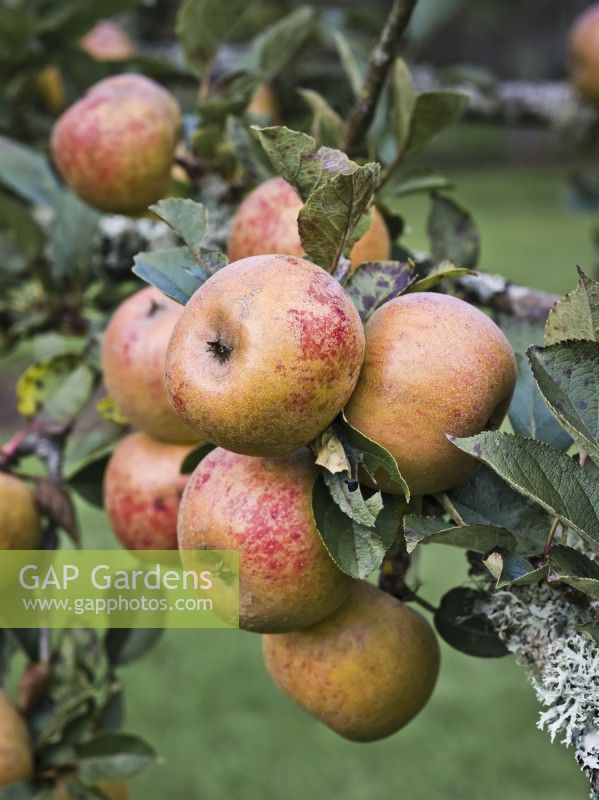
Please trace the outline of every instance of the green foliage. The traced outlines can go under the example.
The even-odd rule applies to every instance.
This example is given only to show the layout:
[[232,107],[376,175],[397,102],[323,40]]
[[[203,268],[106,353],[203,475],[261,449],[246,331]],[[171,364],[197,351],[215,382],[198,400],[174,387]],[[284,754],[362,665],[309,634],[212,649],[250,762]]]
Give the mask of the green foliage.
[[54,206],[57,202],[61,192],[59,184],[46,159],[40,154],[6,137],[0,136],[0,182],[25,200],[43,206]]
[[370,262],[362,264],[351,275],[345,286],[347,291],[363,320],[365,320],[382,304],[404,293],[414,281],[412,267],[409,263],[396,261],[387,261],[383,262]]
[[579,268],[578,273],[579,280],[577,288],[559,301],[550,312],[547,321],[545,331],[545,344],[549,345],[569,340],[576,340],[599,341],[599,283],[586,276]]
[[428,221],[428,233],[431,245],[431,252],[436,262],[449,261],[461,268],[470,269],[476,267],[480,254],[480,237],[478,229],[471,214],[448,197],[433,193],[431,210]]
[[460,651],[472,656],[484,658],[494,658],[507,655],[508,651],[489,621],[478,606],[486,599],[486,593],[463,587],[457,587],[444,595],[434,617],[435,626],[441,637],[450,645]]
[[420,544],[440,543],[463,548],[483,554],[499,549],[511,552],[516,548],[517,542],[516,536],[508,530],[499,526],[478,524],[474,525],[450,526],[437,518],[432,518],[413,515],[405,515],[404,520],[404,534],[408,551],[411,552]]

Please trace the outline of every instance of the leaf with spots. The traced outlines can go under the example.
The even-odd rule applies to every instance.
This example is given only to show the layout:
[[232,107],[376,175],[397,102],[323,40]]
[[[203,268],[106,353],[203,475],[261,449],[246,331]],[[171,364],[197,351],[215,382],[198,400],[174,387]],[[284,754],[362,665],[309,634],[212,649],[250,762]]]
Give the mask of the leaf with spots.
[[533,346],[527,353],[535,379],[546,403],[560,422],[570,433],[582,449],[588,452],[595,461],[599,461],[599,343],[583,341],[570,341],[542,348]]
[[599,282],[591,279],[579,268],[578,273],[579,282],[577,288],[558,301],[549,313],[545,328],[545,346],[568,340],[585,340],[599,342]]
[[431,211],[428,218],[427,229],[433,257],[436,262],[450,261],[461,268],[472,269],[477,265],[480,254],[480,236],[478,228],[471,214],[448,197],[433,193]]
[[349,295],[363,320],[365,320],[382,304],[406,291],[414,279],[414,274],[411,266],[408,262],[390,261],[366,262],[352,273],[345,287]]
[[569,456],[554,448],[539,441],[500,432],[485,432],[469,438],[461,439],[450,437],[454,444],[464,451],[484,462],[513,487],[517,491],[533,500],[563,523],[595,546],[599,544],[599,484]]

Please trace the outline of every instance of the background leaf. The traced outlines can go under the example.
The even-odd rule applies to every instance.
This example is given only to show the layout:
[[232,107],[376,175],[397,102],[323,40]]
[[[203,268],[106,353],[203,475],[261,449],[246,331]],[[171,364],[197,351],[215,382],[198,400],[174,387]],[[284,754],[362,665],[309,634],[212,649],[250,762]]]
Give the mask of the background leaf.
[[480,254],[480,235],[476,224],[471,214],[452,200],[433,192],[431,199],[432,205],[428,220],[427,227],[433,257],[436,262],[450,261],[458,267],[472,269],[477,265]]
[[113,781],[130,779],[150,764],[156,762],[156,753],[143,739],[124,733],[101,733],[91,739],[76,746],[79,774],[84,783],[94,784],[101,780]]
[[404,535],[408,552],[412,552],[420,544],[438,543],[462,548],[485,554],[498,548],[513,552],[516,546],[516,537],[509,531],[502,527],[490,525],[476,525],[452,526],[440,519],[409,514],[404,517]]
[[545,344],[549,345],[568,340],[578,340],[599,341],[599,282],[590,279],[582,270],[578,269],[579,284],[576,289],[559,300],[549,313],[545,329]]
[[472,656],[484,658],[502,657],[508,654],[507,648],[482,612],[476,609],[477,604],[486,599],[486,593],[463,587],[457,587],[445,594],[434,617],[435,626],[440,636],[451,646],[460,651]]
[[62,192],[59,184],[50,167],[46,158],[34,150],[0,135],[0,182],[27,201],[40,205],[55,206]]
[[595,598],[599,598],[599,565],[582,553],[572,548],[561,545],[554,545],[551,549],[549,555],[549,570],[548,581],[553,582],[562,582]]
[[211,276],[207,270],[201,270],[188,247],[177,247],[154,252],[143,252],[135,255],[133,273],[149,284],[155,286],[167,296],[184,305],[201,285]]

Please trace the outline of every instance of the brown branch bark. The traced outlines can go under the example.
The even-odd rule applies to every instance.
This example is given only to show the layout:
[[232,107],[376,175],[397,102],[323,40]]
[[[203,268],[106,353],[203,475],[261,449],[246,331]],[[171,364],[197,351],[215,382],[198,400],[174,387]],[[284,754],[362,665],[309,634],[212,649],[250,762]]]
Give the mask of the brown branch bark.
[[399,40],[409,22],[417,0],[393,0],[393,4],[386,22],[378,41],[371,53],[367,72],[363,86],[347,121],[341,147],[346,152],[352,152],[361,143],[371,124],[381,92],[391,65],[395,57]]

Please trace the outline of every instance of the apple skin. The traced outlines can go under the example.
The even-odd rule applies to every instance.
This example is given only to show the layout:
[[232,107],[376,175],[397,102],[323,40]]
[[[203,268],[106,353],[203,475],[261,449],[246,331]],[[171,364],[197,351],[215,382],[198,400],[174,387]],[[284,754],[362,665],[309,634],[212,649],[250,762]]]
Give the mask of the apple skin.
[[355,584],[348,600],[334,614],[307,630],[263,637],[263,648],[267,670],[279,688],[300,706],[340,735],[353,741],[369,742],[391,735],[406,725],[424,706],[432,693],[438,675],[440,656],[435,634],[423,617],[396,599],[370,584],[360,581]]
[[33,760],[29,733],[24,719],[4,692],[0,691],[0,789],[18,781],[29,781],[33,776]]
[[235,454],[217,447],[202,460],[192,475],[185,490],[179,515],[178,530],[180,550],[239,550],[240,572],[240,628],[258,632],[276,632],[300,629],[316,623],[336,610],[346,598],[354,581],[338,569],[325,548],[315,524],[311,508],[311,494],[317,471],[311,453],[304,448],[286,456],[275,458],[255,458]]
[[[293,187],[281,177],[275,177],[264,182],[247,195],[240,205],[232,220],[228,242],[228,256],[231,261],[262,254],[277,253],[299,256],[305,256],[299,236],[297,223],[298,215],[303,206],[302,199]],[[391,252],[391,242],[385,222],[379,211],[375,208],[373,222],[367,232],[353,246],[350,253],[352,269],[367,261],[388,260]]]
[[24,550],[40,548],[42,536],[40,516],[31,490],[25,482],[11,475],[0,472],[0,549],[19,549]]
[[583,11],[575,20],[570,31],[568,39],[568,52],[570,75],[572,82],[582,97],[595,104],[599,104],[599,3],[595,3]]
[[134,56],[135,51],[130,38],[120,26],[111,20],[102,20],[95,25],[80,41],[81,48],[98,61],[115,62],[126,60]]
[[110,213],[139,214],[164,195],[167,189],[174,152],[180,129],[180,113],[174,97],[157,83],[138,75],[124,75],[106,79],[91,87],[87,94],[67,109],[54,124],[51,141],[55,162],[66,183],[81,199],[99,210]]
[[[472,305],[448,295],[426,292],[405,295],[383,304],[366,323],[366,351],[359,381],[345,411],[348,421],[361,432],[390,451],[413,494],[420,495],[444,491],[464,481],[476,471],[478,461],[461,451],[447,439],[447,434],[464,437],[499,427],[508,409],[517,377],[515,357],[508,340],[492,320]],[[402,495],[402,490],[380,471],[376,475],[377,485],[385,491]],[[374,485],[362,475],[363,483]]]
[[240,260],[216,272],[190,299],[176,325],[168,347],[165,368],[167,390],[173,407],[207,441],[235,452],[255,456],[283,455],[311,442],[336,417],[352,393],[363,358],[364,334],[360,318],[348,295],[333,277],[313,263],[291,256],[268,255]]
[[110,459],[104,478],[104,504],[111,527],[125,548],[132,550],[164,550],[177,548],[177,516],[183,492],[189,476],[180,473],[180,465],[192,448],[186,445],[157,442],[139,431],[125,437],[119,442]]
[[122,303],[114,313],[106,329],[102,351],[102,367],[106,389],[118,407],[134,427],[144,431],[156,439],[175,443],[198,442],[199,437],[196,431],[186,424],[171,408],[164,383],[164,363],[169,340],[176,323],[183,310],[182,306],[164,295],[155,287],[148,287],[137,292]]

